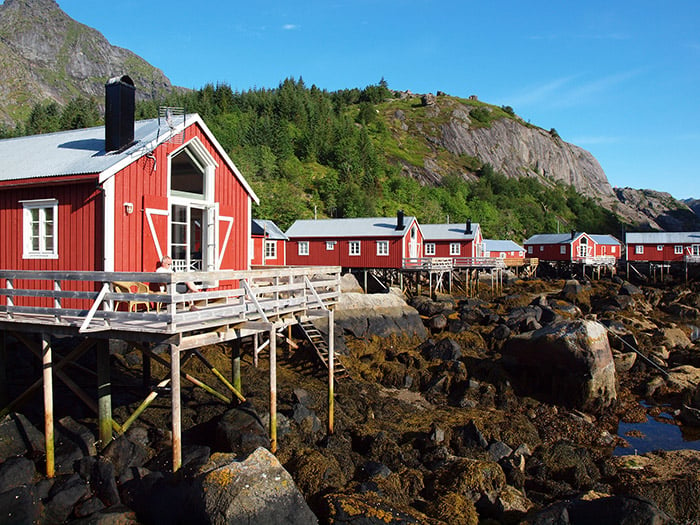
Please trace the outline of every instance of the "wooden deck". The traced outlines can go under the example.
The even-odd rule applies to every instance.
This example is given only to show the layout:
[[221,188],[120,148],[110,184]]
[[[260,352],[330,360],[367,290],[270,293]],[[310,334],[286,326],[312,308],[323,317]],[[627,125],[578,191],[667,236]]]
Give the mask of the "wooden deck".
[[[114,432],[123,433],[159,394],[154,389],[128,419],[120,424],[112,419],[111,404],[108,339],[117,339],[138,343],[144,354],[144,377],[148,358],[158,359],[170,368],[170,376],[160,379],[159,386],[170,384],[172,408],[173,470],[179,470],[182,460],[180,386],[181,376],[226,402],[227,397],[199,380],[181,371],[181,361],[194,355],[202,360],[235,397],[243,399],[240,386],[240,339],[249,336],[253,339],[255,358],[261,348],[266,347],[270,361],[270,442],[272,453],[277,449],[276,373],[276,348],[283,329],[314,317],[326,317],[328,321],[328,433],[333,434],[334,382],[333,306],[339,299],[341,269],[337,267],[286,268],[264,270],[172,273],[90,272],[41,272],[0,270],[0,331],[11,334],[42,360],[43,376],[35,385],[43,385],[45,424],[47,476],[54,475],[53,418],[53,376],[62,381],[98,415],[99,442],[104,446],[111,441]],[[98,403],[70,380],[62,369],[66,363],[77,359],[95,345],[97,351]],[[211,366],[197,350],[200,346],[233,341],[231,383]],[[50,338],[58,335],[80,336],[84,341],[59,362],[53,362]],[[178,293],[178,285],[186,281],[208,283],[211,287],[197,292]],[[169,349],[170,362],[155,355],[155,346]],[[19,397],[4,407],[4,412],[19,403]],[[30,334],[40,335],[39,344],[31,339]],[[258,346],[260,335],[268,340]],[[34,386],[20,397],[25,400]],[[3,372],[8,364],[1,361]]]

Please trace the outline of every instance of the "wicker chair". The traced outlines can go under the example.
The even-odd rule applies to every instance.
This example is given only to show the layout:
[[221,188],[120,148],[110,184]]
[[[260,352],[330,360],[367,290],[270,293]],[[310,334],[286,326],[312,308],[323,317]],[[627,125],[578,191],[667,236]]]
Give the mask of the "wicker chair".
[[[122,293],[139,294],[144,293],[146,294],[151,293],[148,284],[141,282],[117,281],[112,283],[115,292]],[[145,305],[146,311],[150,311],[150,304],[148,301],[140,300],[130,300],[128,303],[128,312],[134,312],[138,311],[138,305]],[[128,301],[117,301],[117,304],[122,303],[126,304]]]

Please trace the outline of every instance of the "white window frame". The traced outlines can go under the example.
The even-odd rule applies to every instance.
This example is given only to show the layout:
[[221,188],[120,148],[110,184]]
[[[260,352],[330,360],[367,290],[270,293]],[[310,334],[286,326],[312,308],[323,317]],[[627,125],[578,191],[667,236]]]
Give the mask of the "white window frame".
[[327,251],[331,251],[335,250],[336,241],[326,241],[326,249]]
[[[30,200],[20,201],[23,207],[23,259],[58,259],[58,199],[38,199],[36,200]],[[35,238],[33,234],[32,223],[32,210],[38,210],[39,229],[38,234],[39,248],[35,250],[33,241]],[[50,236],[47,236],[47,227],[46,210],[50,208],[52,211],[52,220]],[[48,243],[48,238],[52,239],[49,247]]]
[[640,255],[644,254],[644,245],[635,245],[635,254]]
[[449,251],[450,256],[460,256],[461,254],[461,244],[457,242],[458,243],[450,243],[450,253]]
[[681,245],[675,245],[674,248],[674,254],[677,255],[682,255],[683,253],[683,246]]
[[533,246],[528,246],[527,248],[527,252],[530,254],[534,253],[533,252]]
[[433,242],[426,242],[424,246],[425,246],[425,255],[435,255],[435,243]]
[[657,245],[657,251],[663,251],[664,246],[662,244],[658,244],[660,245]]
[[616,252],[616,248],[618,248],[614,245],[612,246],[611,247],[611,254],[615,254]]
[[361,254],[361,241],[357,240],[355,241],[349,241],[348,244],[348,255],[351,256],[360,256]]
[[277,240],[265,240],[264,245],[264,259],[277,259]]
[[542,252],[544,251],[544,246],[540,245],[539,247],[539,251]]
[[299,241],[298,244],[298,255],[301,256],[309,256],[309,242],[307,241]]
[[691,247],[691,252],[692,256],[700,256],[700,244],[693,244]]
[[376,252],[377,256],[389,256],[389,241],[387,240],[379,240],[377,241],[376,242],[376,247],[377,251]]
[[566,245],[561,245],[560,248],[560,254],[566,254]]

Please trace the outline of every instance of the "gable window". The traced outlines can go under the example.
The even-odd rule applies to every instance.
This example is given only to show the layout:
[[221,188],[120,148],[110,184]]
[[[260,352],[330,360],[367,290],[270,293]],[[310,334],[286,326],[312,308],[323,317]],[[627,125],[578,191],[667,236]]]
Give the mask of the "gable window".
[[54,199],[21,201],[23,208],[23,258],[28,259],[54,259],[58,258],[58,230],[57,226],[58,210],[58,201]]
[[642,245],[636,245],[635,248],[635,254],[643,254],[644,252],[644,246]]
[[298,246],[298,255],[303,256],[308,256],[309,254],[309,245],[308,241],[299,241]]
[[425,246],[425,255],[428,256],[434,256],[435,254],[435,243],[426,243]]
[[681,245],[675,245],[674,248],[674,254],[678,255],[682,255],[683,253],[683,246]]
[[381,241],[377,241],[377,255],[380,256],[388,256],[389,254],[389,241],[383,240]]
[[357,256],[361,255],[361,245],[360,241],[349,241],[349,255],[352,256]]
[[277,259],[277,242],[273,240],[265,240],[265,259]]
[[329,251],[333,251],[335,248],[336,241],[326,241],[326,250]]
[[461,251],[461,248],[460,243],[450,243],[450,255],[460,255]]
[[663,251],[663,245],[659,244],[658,246],[657,244],[657,251]]

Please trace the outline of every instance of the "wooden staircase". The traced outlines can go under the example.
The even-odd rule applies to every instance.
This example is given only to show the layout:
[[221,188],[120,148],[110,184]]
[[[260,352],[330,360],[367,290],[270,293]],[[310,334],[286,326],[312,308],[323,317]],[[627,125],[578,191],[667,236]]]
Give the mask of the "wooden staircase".
[[[324,365],[328,368],[329,350],[328,343],[323,333],[315,327],[311,321],[307,320],[299,323],[301,329],[307,339],[311,344]],[[340,360],[338,354],[334,353],[334,377],[336,380],[341,379],[350,378],[349,373]]]

